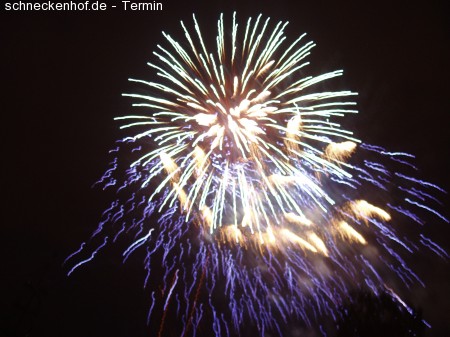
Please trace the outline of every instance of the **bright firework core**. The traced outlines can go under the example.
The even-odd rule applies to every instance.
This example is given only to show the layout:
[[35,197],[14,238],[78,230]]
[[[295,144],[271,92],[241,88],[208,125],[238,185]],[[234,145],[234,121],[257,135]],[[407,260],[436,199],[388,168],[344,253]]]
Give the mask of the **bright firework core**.
[[[421,280],[405,264],[401,254],[411,254],[418,250],[419,243],[441,256],[448,256],[444,250],[422,234],[418,234],[418,244],[398,232],[393,223],[400,218],[423,225],[424,221],[414,212],[425,211],[449,222],[426,203],[438,202],[429,190],[442,190],[437,186],[389,169],[377,160],[406,169],[415,168],[408,160],[413,156],[400,152],[390,152],[376,146],[363,144],[337,122],[344,116],[355,113],[350,91],[315,91],[315,84],[343,75],[341,70],[314,76],[305,76],[306,58],[315,44],[303,41],[304,35],[288,44],[284,33],[287,23],[278,22],[272,29],[268,18],[249,19],[243,30],[239,30],[233,14],[230,39],[226,39],[223,16],[218,21],[216,43],[213,51],[208,50],[195,17],[193,35],[181,21],[185,39],[182,44],[163,32],[169,47],[158,46],[154,54],[160,62],[148,64],[156,70],[160,81],[130,80],[145,85],[149,95],[125,94],[137,100],[142,113],[115,118],[129,123],[120,127],[140,130],[135,135],[124,138],[112,152],[117,156],[100,181],[104,188],[117,185],[117,195],[129,193],[126,198],[114,201],[104,213],[98,229],[93,237],[120,223],[122,227],[113,235],[113,242],[123,233],[135,232],[134,240],[123,254],[125,259],[142,245],[147,247],[145,284],[153,288],[149,318],[155,305],[163,312],[158,335],[162,337],[165,316],[168,310],[175,310],[183,323],[182,337],[192,327],[193,334],[203,317],[209,317],[216,336],[227,335],[231,326],[238,332],[248,318],[257,326],[261,337],[268,330],[276,330],[282,335],[279,318],[286,322],[293,317],[311,325],[308,310],[337,319],[336,311],[352,287],[367,288],[374,292],[385,291],[403,305],[390,281],[395,278],[408,286]],[[159,259],[164,275],[157,280],[151,277],[151,258]],[[122,158],[138,157],[125,168],[125,177],[115,178]],[[108,241],[107,235],[90,257],[75,265],[69,272],[91,259]],[[392,202],[387,202],[392,192],[408,196]],[[228,305],[226,310],[218,309],[225,298]],[[206,289],[207,296],[201,299],[202,289]],[[396,276],[384,281],[385,274]],[[158,214],[159,220],[154,222],[153,214]]]

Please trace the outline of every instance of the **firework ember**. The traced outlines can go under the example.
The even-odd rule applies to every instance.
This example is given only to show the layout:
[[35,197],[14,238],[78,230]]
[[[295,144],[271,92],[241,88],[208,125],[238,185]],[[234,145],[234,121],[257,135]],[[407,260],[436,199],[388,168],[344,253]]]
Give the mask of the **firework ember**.
[[[154,81],[132,80],[148,94],[124,94],[136,101],[137,113],[116,118],[128,133],[111,152],[116,158],[99,183],[105,188],[116,188],[118,197],[104,213],[98,229],[93,235],[102,237],[100,243],[68,272],[92,259],[98,250],[125,233],[134,240],[123,253],[125,260],[138,248],[147,247],[145,285],[152,289],[149,321],[159,321],[159,335],[164,335],[164,319],[169,311],[180,318],[183,327],[179,332],[180,336],[195,335],[199,324],[210,322],[216,336],[226,336],[242,330],[247,322],[257,327],[262,337],[268,329],[282,334],[281,323],[295,319],[311,325],[313,318],[322,315],[336,317],[337,311],[351,288],[366,288],[376,293],[387,290],[396,299],[395,284],[398,280],[408,285],[422,281],[405,265],[402,255],[413,254],[422,245],[444,257],[447,253],[420,232],[413,238],[404,237],[394,223],[402,218],[420,225],[425,223],[417,214],[427,213],[448,222],[442,215],[428,205],[436,201],[431,192],[443,192],[439,187],[403,174],[401,170],[414,170],[410,154],[387,151],[379,147],[365,144],[338,123],[343,116],[356,113],[353,91],[324,91],[333,78],[343,75],[341,70],[313,76],[306,75],[307,59],[315,43],[305,41],[305,34],[289,43],[284,31],[288,22],[272,23],[260,15],[255,19],[250,18],[241,30],[234,14],[229,29],[220,15],[215,43],[207,43],[194,16],[192,31],[181,21],[184,38],[180,43],[165,32],[166,46],[158,45],[150,67],[155,70]],[[387,196],[400,194],[406,196],[394,201]],[[77,254],[84,254],[84,243]],[[153,266],[164,269],[154,273]]]

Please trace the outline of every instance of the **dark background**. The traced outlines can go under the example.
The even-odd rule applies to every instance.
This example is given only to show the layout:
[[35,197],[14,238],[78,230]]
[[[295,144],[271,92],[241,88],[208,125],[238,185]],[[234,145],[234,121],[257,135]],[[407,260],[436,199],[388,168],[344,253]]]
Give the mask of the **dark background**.
[[[228,24],[233,10],[237,10],[241,30],[247,17],[260,13],[278,20],[291,21],[285,33],[292,40],[304,32],[317,43],[310,58],[312,74],[344,68],[344,77],[335,82],[336,88],[360,92],[357,99],[360,115],[350,119],[349,124],[363,140],[389,148],[414,153],[420,171],[419,175],[449,190],[449,63],[449,27],[444,2],[421,2],[401,1],[394,5],[388,2],[300,1],[293,0],[261,1],[176,2],[163,0],[163,12],[125,12],[118,8],[101,13],[85,12],[6,12],[0,9],[1,91],[0,119],[1,131],[1,233],[0,302],[3,312],[0,316],[0,336],[146,336],[146,315],[150,300],[142,287],[144,272],[139,253],[123,265],[120,258],[121,244],[109,248],[70,277],[66,277],[62,263],[93,231],[101,213],[112,197],[89,187],[101,176],[109,160],[107,152],[119,134],[113,117],[132,112],[129,100],[120,96],[124,92],[132,92],[137,87],[126,79],[130,77],[148,80],[154,76],[147,64],[157,43],[163,42],[161,29],[180,39],[185,39],[178,20],[191,24],[191,13],[196,13],[203,31],[215,32],[218,15],[223,11]],[[426,336],[450,336],[448,318],[450,295],[449,262],[425,253],[412,258],[412,266],[426,283],[427,288],[413,288],[406,299],[422,311],[424,317],[433,327]],[[450,251],[449,224],[431,223],[423,230],[446,249]],[[448,216],[448,197],[443,195],[442,212]]]

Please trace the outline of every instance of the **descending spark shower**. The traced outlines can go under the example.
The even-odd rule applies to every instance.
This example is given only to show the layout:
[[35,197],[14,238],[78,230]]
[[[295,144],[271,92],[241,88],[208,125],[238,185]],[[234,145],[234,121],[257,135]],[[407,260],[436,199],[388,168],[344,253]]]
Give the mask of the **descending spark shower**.
[[[416,252],[423,246],[446,258],[446,252],[420,232],[424,214],[449,222],[426,203],[439,203],[431,194],[444,192],[435,185],[409,176],[400,172],[415,169],[409,161],[413,155],[399,152],[389,152],[379,147],[363,143],[338,124],[340,117],[356,113],[351,91],[324,91],[330,80],[343,74],[341,70],[308,77],[304,72],[314,42],[304,42],[304,34],[289,44],[284,33],[287,23],[272,24],[261,16],[249,19],[241,31],[233,14],[231,29],[226,29],[222,15],[217,24],[216,50],[210,51],[194,15],[192,32],[181,22],[185,38],[180,43],[163,31],[168,46],[157,46],[156,61],[148,65],[157,72],[159,80],[154,82],[132,79],[148,94],[125,94],[136,101],[140,113],[116,118],[129,133],[111,152],[114,159],[99,183],[106,189],[116,189],[117,198],[103,214],[98,228],[90,242],[91,251],[83,246],[74,255],[87,254],[72,265],[69,274],[93,257],[102,248],[122,235],[133,238],[123,255],[125,260],[138,249],[146,248],[145,266],[147,273],[145,284],[152,291],[148,322],[159,322],[158,335],[164,336],[164,321],[168,311],[181,321],[180,336],[195,335],[201,322],[208,324],[216,336],[226,336],[240,331],[248,324],[256,327],[262,337],[266,331],[277,331],[281,336],[283,323],[295,318],[308,325],[323,315],[337,319],[338,309],[353,288],[387,292],[401,304],[405,304],[394,290],[396,283],[422,283],[418,276],[405,264],[403,256]],[[416,223],[416,237],[403,236],[394,223],[401,220]]]

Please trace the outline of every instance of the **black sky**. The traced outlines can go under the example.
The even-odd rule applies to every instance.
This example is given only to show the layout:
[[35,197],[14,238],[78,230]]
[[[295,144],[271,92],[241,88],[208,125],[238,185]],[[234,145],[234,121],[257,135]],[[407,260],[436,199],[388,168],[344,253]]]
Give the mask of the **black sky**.
[[[349,121],[359,137],[370,143],[416,154],[421,176],[449,190],[450,103],[448,90],[450,47],[448,15],[442,1],[420,2],[401,1],[394,5],[387,1],[365,2],[281,0],[273,1],[183,1],[163,1],[163,12],[125,12],[119,9],[99,13],[11,12],[0,9],[1,129],[1,188],[2,194],[1,248],[2,254],[0,298],[4,312],[0,317],[0,336],[118,336],[146,336],[146,316],[149,300],[142,286],[144,271],[138,254],[124,266],[120,259],[121,244],[114,246],[67,279],[61,262],[91,235],[102,211],[110,201],[110,196],[90,187],[102,174],[108,162],[107,152],[119,134],[113,118],[131,112],[130,101],[120,95],[137,88],[126,80],[131,77],[149,80],[155,75],[147,65],[157,44],[163,41],[161,29],[183,39],[179,19],[191,23],[191,13],[196,12],[203,31],[215,31],[217,17],[222,11],[229,20],[234,9],[241,20],[261,13],[277,20],[290,20],[286,33],[292,40],[304,32],[317,43],[310,58],[312,74],[344,68],[344,77],[336,82],[336,89],[347,89],[359,92],[357,99],[360,114]],[[412,290],[407,300],[423,310],[424,318],[434,326],[426,336],[449,336],[448,307],[450,300],[450,263],[426,254],[413,259],[412,266],[427,284],[427,289]],[[425,231],[450,252],[450,225],[430,223]],[[448,216],[448,196],[442,196],[444,213]]]

